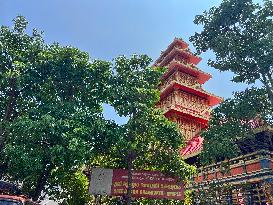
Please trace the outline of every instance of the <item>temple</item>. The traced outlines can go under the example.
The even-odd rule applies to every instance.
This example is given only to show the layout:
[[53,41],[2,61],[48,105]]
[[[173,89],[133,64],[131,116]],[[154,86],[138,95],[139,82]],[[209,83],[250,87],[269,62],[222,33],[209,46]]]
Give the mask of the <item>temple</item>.
[[189,49],[189,45],[181,39],[175,38],[173,42],[169,45],[167,49],[161,53],[160,57],[156,61],[154,66],[165,67],[168,69],[161,78],[160,93],[160,101],[158,105],[164,112],[165,116],[172,121],[177,123],[182,134],[186,139],[187,146],[181,150],[181,155],[186,159],[196,156],[202,149],[203,139],[200,135],[201,130],[207,127],[210,115],[211,107],[220,103],[223,99],[208,92],[203,89],[202,85],[211,78],[211,75],[200,70],[196,66],[201,60],[201,58],[193,54]]
[[[235,204],[242,205],[273,205],[273,128],[256,119],[252,120],[251,127],[256,136],[236,142],[240,150],[240,155],[233,159],[216,162],[208,166],[202,167],[198,162],[198,154],[202,151],[203,145],[203,139],[200,135],[200,132],[208,127],[208,123],[210,116],[210,108],[220,103],[223,99],[208,92],[203,89],[202,85],[211,78],[211,75],[200,70],[196,66],[201,60],[201,58],[191,53],[187,44],[181,39],[175,38],[174,40],[160,56],[153,66],[164,67],[168,68],[161,78],[160,91],[160,100],[157,106],[162,109],[166,117],[172,121],[177,123],[183,136],[186,138],[186,145],[181,151],[181,156],[190,164],[197,166],[198,172],[188,187],[197,194],[193,199],[193,204],[224,204],[231,205]],[[200,196],[206,196],[204,202]]]

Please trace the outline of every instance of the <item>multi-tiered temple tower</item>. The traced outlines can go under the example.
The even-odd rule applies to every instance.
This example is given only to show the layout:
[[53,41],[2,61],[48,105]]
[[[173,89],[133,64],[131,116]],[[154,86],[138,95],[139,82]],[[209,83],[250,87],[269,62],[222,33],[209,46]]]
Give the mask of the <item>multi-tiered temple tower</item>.
[[175,38],[174,40],[155,62],[154,66],[162,67],[166,67],[168,68],[162,77],[162,82],[160,86],[160,101],[158,105],[164,112],[166,117],[172,121],[176,122],[178,124],[181,131],[187,142],[187,146],[181,150],[181,154],[185,159],[196,155],[202,150],[203,138],[199,135],[201,130],[207,127],[210,114],[210,108],[215,105],[221,102],[222,98],[216,96],[206,91],[202,87],[202,85],[211,78],[211,75],[200,70],[196,66],[201,60],[201,58],[196,56],[189,51],[188,44],[181,39]]
[[[188,163],[197,165],[196,156],[202,149],[203,141],[199,131],[207,127],[210,114],[210,108],[215,105],[221,102],[223,99],[205,91],[201,86],[212,77],[211,75],[200,70],[195,66],[202,60],[190,52],[186,43],[180,39],[175,39],[155,62],[155,66],[165,67],[169,68],[162,77],[162,82],[160,86],[161,96],[158,105],[164,112],[166,117],[178,124],[182,133],[186,138],[187,143],[186,147],[181,150],[181,154]],[[254,205],[273,204],[273,127],[253,119],[253,132],[256,136],[245,140],[237,141],[237,144],[241,151],[241,155],[232,159],[218,162],[198,169],[198,172],[194,179],[190,189],[200,190],[208,190],[210,184],[222,187],[224,184],[228,184],[232,189],[216,191],[214,197],[207,196],[207,202],[217,204],[237,204],[244,205],[249,204]],[[199,197],[193,199],[194,204],[200,204]]]

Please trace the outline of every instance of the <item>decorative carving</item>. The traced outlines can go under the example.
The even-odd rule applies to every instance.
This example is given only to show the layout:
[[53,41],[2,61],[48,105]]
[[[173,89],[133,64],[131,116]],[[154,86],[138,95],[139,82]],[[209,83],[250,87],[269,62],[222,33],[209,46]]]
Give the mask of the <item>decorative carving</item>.
[[181,131],[183,136],[185,136],[186,141],[188,141],[198,134],[201,131],[202,127],[201,123],[196,122],[185,118],[175,118],[175,121],[178,125]]
[[161,84],[160,88],[159,88],[162,93],[169,85],[170,85],[175,82],[179,83],[179,84],[188,86],[189,87],[203,91],[202,87],[201,86],[198,82],[196,78],[188,74],[180,72],[181,71],[176,71],[171,75]]
[[176,90],[173,92],[159,103],[159,107],[165,112],[169,111],[170,109],[174,109],[179,111],[183,113],[189,114],[203,119],[208,120],[210,115],[209,116],[210,108],[208,100],[188,93],[182,91]]
[[186,61],[185,58],[181,57],[180,55],[176,55],[173,59],[171,59],[167,65],[168,66],[172,64],[173,63],[179,64],[189,68],[190,69],[195,70],[199,72],[204,72],[202,71],[195,66],[195,65],[191,63]]

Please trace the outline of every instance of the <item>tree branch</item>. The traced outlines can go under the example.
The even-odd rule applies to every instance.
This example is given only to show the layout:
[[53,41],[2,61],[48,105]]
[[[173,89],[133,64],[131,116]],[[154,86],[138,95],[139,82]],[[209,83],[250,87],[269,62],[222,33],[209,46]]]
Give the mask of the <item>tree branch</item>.
[[271,85],[271,89],[273,86],[273,79],[271,74],[270,73],[269,71],[267,74],[266,74],[268,78]]
[[265,74],[262,73],[261,75],[262,77],[261,81],[264,85],[266,89],[268,96],[272,106],[273,108],[273,91],[271,86],[270,88],[270,84],[269,86],[268,81]]
[[34,201],[38,201],[39,198],[45,186],[47,181],[50,176],[50,174],[53,168],[53,164],[47,160],[45,163],[44,170],[39,177],[37,181],[36,187],[34,192],[32,198]]
[[16,78],[10,78],[9,83],[9,85],[10,89],[8,102],[6,107],[5,112],[0,128],[0,152],[2,152],[4,146],[5,136],[5,129],[3,124],[11,119],[12,113],[14,109],[15,104],[17,95],[16,88]]

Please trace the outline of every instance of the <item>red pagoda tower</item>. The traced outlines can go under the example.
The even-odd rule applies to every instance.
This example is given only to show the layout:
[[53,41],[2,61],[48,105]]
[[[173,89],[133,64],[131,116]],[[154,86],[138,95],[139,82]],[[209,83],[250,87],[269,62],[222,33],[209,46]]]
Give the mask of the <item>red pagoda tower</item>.
[[194,204],[200,204],[200,199],[198,194],[200,190],[209,190],[210,185],[221,187],[228,185],[231,189],[217,189],[212,197],[210,194],[214,191],[204,192],[207,197],[204,201],[209,204],[226,204],[230,205],[234,204],[243,205],[249,204],[254,205],[273,204],[273,128],[266,124],[260,122],[259,118],[250,122],[253,129],[254,137],[243,140],[239,140],[236,142],[240,151],[241,155],[228,160],[219,161],[203,167],[198,163],[197,156],[201,151],[203,147],[203,139],[200,135],[201,130],[207,128],[210,115],[210,111],[211,107],[220,103],[223,99],[203,90],[202,85],[211,78],[211,75],[200,70],[196,66],[202,59],[192,54],[188,48],[188,44],[181,39],[176,38],[161,55],[153,66],[167,67],[167,71],[163,74],[160,89],[161,94],[158,106],[163,110],[166,117],[172,121],[176,122],[187,142],[186,146],[181,151],[182,157],[190,164],[196,165],[198,169],[197,174],[188,186],[189,189],[196,190],[197,195],[193,199]]
[[207,127],[210,114],[211,107],[220,103],[223,99],[208,92],[203,89],[202,85],[211,78],[211,75],[200,70],[196,66],[201,60],[201,58],[191,53],[188,47],[189,45],[179,38],[175,38],[173,42],[168,46],[166,50],[162,52],[160,56],[155,62],[154,66],[163,67],[167,67],[167,70],[162,77],[162,82],[160,86],[160,101],[158,105],[164,112],[165,116],[172,121],[177,123],[183,135],[186,138],[187,146],[181,150],[181,154],[185,159],[196,156],[202,149],[203,139],[200,135],[201,130]]

